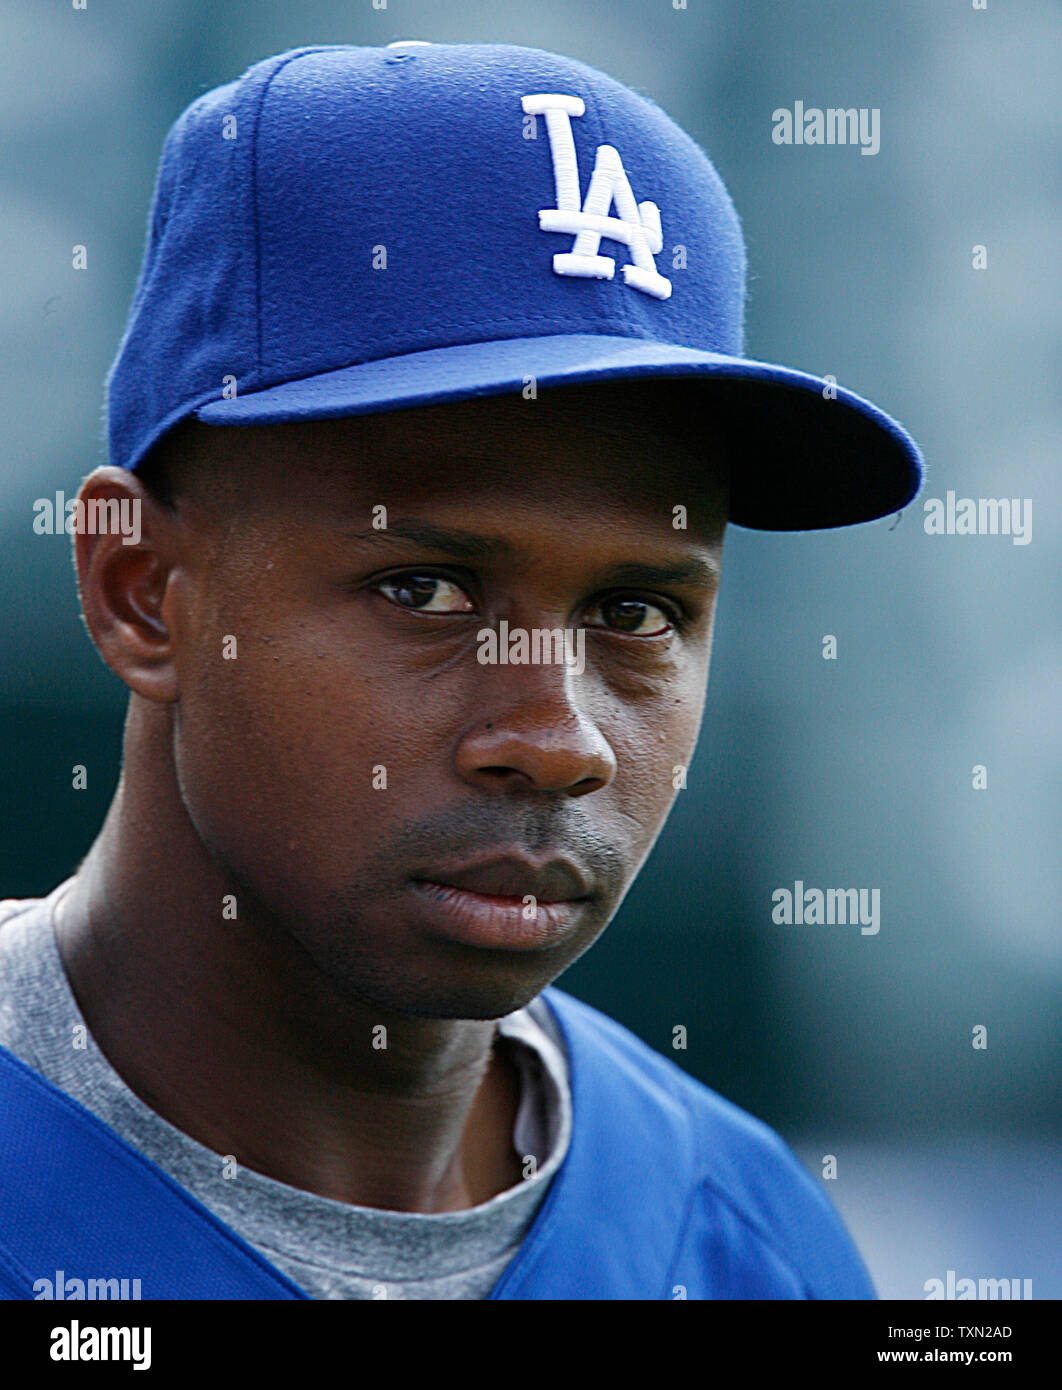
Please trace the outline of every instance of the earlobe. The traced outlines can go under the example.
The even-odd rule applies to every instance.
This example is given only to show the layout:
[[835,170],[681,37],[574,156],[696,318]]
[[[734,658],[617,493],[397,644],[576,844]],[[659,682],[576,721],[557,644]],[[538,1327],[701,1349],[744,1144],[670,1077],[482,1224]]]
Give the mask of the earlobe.
[[75,555],[81,605],[90,634],[105,663],[134,692],[155,703],[173,703],[178,697],[175,635],[167,615],[166,594],[174,574],[174,518],[150,496],[138,478],[126,470],[105,466],[88,475],[79,492],[74,515]]

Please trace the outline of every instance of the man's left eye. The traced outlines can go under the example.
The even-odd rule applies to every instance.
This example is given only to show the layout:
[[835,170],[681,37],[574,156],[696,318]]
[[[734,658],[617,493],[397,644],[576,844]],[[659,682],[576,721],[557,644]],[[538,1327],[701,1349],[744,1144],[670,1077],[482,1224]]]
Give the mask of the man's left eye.
[[474,605],[462,589],[455,582],[440,576],[413,574],[380,581],[376,588],[398,606],[420,612],[437,613],[457,613],[474,611]]
[[660,607],[645,600],[627,597],[618,597],[602,600],[588,611],[601,613],[604,619],[603,627],[629,635],[646,636],[661,635],[674,626],[673,618]]

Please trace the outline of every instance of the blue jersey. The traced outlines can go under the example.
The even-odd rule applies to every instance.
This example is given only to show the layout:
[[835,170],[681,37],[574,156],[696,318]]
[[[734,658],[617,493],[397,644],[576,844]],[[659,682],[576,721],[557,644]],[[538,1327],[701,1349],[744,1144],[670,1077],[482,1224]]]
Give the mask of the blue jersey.
[[[617,1022],[551,986],[541,994],[558,1020],[569,1054],[573,1125],[570,1148],[518,1252],[490,1294],[490,1299],[874,1299],[876,1293],[849,1236],[827,1198],[775,1132],[692,1078]],[[34,1298],[33,1284],[43,1273],[63,1269],[66,1280],[94,1278],[100,1269],[135,1269],[148,1297],[173,1299],[305,1299],[310,1296],[105,1123],[7,1051],[0,1047],[0,1298]]]

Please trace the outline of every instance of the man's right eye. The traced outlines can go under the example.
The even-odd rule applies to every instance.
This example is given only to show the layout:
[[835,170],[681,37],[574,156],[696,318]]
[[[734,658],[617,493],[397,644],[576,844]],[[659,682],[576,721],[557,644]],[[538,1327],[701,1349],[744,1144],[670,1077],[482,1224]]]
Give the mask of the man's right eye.
[[380,580],[375,588],[397,606],[419,612],[441,614],[473,612],[475,607],[464,591],[453,581],[444,577],[417,573]]

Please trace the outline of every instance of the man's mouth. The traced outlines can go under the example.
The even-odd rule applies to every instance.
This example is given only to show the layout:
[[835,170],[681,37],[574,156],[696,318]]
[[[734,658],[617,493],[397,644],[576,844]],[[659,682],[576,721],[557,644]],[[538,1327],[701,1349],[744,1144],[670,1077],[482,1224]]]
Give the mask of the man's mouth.
[[542,949],[565,939],[594,896],[581,872],[569,860],[557,859],[537,863],[521,856],[503,855],[460,866],[445,866],[419,872],[411,882],[434,927],[470,945],[498,949]]
[[556,858],[537,863],[531,859],[516,855],[502,855],[463,865],[434,867],[414,875],[413,881],[461,890],[483,897],[522,902],[529,897],[542,904],[583,901],[593,896],[585,878],[576,866],[566,859]]

